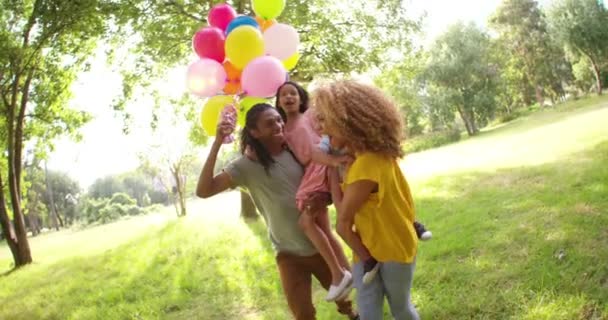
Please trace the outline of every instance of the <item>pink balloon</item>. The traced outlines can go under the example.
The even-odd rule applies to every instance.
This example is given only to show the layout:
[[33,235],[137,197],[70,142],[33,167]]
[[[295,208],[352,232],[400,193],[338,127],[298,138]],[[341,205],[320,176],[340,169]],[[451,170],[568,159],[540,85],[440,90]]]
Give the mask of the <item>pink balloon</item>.
[[241,76],[241,84],[244,91],[248,96],[263,97],[270,97],[275,95],[278,89],[286,80],[287,72],[280,60],[271,56],[265,56],[256,58],[245,67]]
[[237,15],[236,11],[228,4],[218,4],[209,11],[208,18],[209,25],[213,26],[225,31],[228,25]]
[[204,58],[193,63],[188,67],[187,74],[187,86],[190,92],[201,97],[209,97],[214,95],[224,88],[227,77],[226,73],[222,65],[216,61],[206,58]]
[[205,27],[194,34],[192,42],[195,53],[201,58],[207,58],[215,60],[223,64],[225,57],[225,37],[223,32],[219,28],[213,27]]
[[263,35],[266,53],[276,57],[281,60],[285,60],[297,53],[299,42],[299,36],[295,28],[289,25],[280,23],[276,23],[264,31]]

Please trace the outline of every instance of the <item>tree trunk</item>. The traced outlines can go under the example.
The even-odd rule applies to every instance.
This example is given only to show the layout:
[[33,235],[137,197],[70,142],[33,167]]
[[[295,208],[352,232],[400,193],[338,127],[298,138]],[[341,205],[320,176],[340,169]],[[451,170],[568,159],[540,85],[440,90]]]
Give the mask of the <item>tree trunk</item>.
[[249,193],[241,189],[240,191],[241,203],[241,217],[245,219],[257,219],[258,215],[256,207]]
[[[19,254],[18,244],[18,240],[14,230],[14,227],[8,215],[5,196],[4,197],[4,192],[0,192],[0,222],[4,236],[13,256],[14,262],[16,266],[21,264],[21,258]],[[4,189],[0,174],[0,190]]]
[[539,105],[539,107],[543,107],[544,103],[543,88],[538,85],[536,85],[535,88],[535,94],[537,102]]
[[460,116],[466,128],[467,132],[469,136],[473,136],[475,134],[474,129],[471,125],[464,109],[462,106],[458,106],[457,109]]
[[[26,98],[22,97],[21,104],[17,104],[18,87],[20,82],[20,78],[17,74],[13,83],[11,105],[7,113],[6,125],[7,129],[8,165],[8,184],[11,203],[13,212],[14,230],[17,241],[17,257],[15,260],[15,266],[19,267],[32,262],[31,253],[26,233],[24,218],[21,206],[21,192],[20,188],[21,168],[23,129],[24,122],[22,116],[23,111],[19,109],[19,114],[17,119],[15,119],[15,111],[19,105],[24,108],[27,103]],[[31,80],[30,75],[26,81],[26,86],[29,90],[29,84]],[[23,89],[21,93],[27,95],[28,90]]]
[[596,85],[597,93],[598,95],[602,95],[603,85],[601,76],[601,72],[599,68],[599,67],[595,61],[591,60],[594,73],[594,74],[596,78]]
[[178,217],[182,217],[187,215],[186,203],[185,194],[185,181],[182,181],[181,177],[181,170],[177,167],[174,166],[173,170],[171,170],[176,184],[176,188],[175,197],[176,197],[175,202],[176,213]]
[[60,228],[65,228],[65,225],[60,213],[59,214],[59,209],[58,211],[55,203],[54,205],[54,211],[56,216],[59,223]]
[[30,212],[26,215],[29,226],[29,227],[32,233],[32,236],[36,236],[36,235],[40,234],[41,229],[40,224],[40,219],[37,213],[31,212]]

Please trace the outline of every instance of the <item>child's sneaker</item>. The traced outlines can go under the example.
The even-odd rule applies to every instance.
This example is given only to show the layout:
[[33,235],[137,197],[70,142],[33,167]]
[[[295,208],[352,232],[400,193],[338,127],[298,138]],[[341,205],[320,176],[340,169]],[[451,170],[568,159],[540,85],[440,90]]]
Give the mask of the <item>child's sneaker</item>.
[[420,240],[425,241],[429,240],[432,238],[432,234],[430,231],[426,229],[424,225],[416,221],[414,223],[415,230],[417,235]]
[[379,269],[380,265],[380,264],[376,259],[372,257],[364,262],[364,271],[363,280],[362,280],[364,284],[369,284],[375,277]]
[[343,277],[341,281],[338,285],[330,285],[330,287],[328,291],[328,293],[325,299],[327,301],[334,301],[344,293],[344,291],[348,290],[352,290],[352,276],[350,272],[348,271],[344,271],[344,273]]

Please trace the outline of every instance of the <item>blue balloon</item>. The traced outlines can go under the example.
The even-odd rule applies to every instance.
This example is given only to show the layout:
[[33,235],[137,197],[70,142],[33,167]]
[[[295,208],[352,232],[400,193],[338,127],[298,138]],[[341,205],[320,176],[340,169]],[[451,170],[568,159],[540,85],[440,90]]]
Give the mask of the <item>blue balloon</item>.
[[240,26],[247,25],[249,25],[259,29],[259,25],[257,21],[252,17],[244,15],[243,16],[239,16],[232,20],[228,25],[226,31],[226,35],[228,35],[231,31]]

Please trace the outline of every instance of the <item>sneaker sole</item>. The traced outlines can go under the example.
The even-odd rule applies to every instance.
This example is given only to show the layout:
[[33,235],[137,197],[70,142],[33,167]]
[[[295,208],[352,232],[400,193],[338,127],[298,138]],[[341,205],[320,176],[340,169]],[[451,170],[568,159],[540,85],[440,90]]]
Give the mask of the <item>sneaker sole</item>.
[[352,289],[353,282],[353,278],[351,277],[344,288],[337,296],[333,298],[329,298],[326,296],[325,300],[329,302],[332,302],[340,300],[341,297],[347,293],[351,293],[350,292]]

